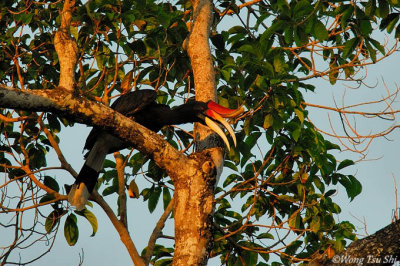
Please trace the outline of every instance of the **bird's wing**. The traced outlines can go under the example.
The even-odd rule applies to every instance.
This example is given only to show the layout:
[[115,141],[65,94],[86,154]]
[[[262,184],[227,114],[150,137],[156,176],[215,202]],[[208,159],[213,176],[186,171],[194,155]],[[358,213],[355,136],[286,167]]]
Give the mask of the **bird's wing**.
[[[135,113],[143,109],[147,106],[155,102],[157,96],[156,91],[147,89],[143,90],[140,90],[129,92],[121,96],[116,100],[114,102],[111,106],[111,108],[128,117],[134,116]],[[97,127],[94,127],[89,134],[86,140],[84,148],[90,150],[94,145],[98,137],[102,130]]]
[[155,90],[139,90],[127,93],[118,98],[111,106],[111,108],[126,116],[134,116],[135,113],[143,109],[147,106],[155,102],[157,95]]

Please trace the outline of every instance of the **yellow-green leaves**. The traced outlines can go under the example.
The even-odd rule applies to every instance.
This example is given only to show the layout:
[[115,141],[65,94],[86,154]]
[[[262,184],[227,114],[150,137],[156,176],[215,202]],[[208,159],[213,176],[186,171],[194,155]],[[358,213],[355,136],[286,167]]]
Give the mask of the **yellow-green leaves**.
[[98,224],[96,216],[90,211],[87,209],[83,209],[85,210],[79,211],[74,212],[81,216],[85,218],[89,222],[92,227],[92,232],[91,236],[94,236],[96,233],[98,228]]
[[70,246],[71,246],[75,245],[79,237],[79,230],[77,226],[77,220],[76,215],[75,215],[71,213],[67,217],[64,226],[64,235],[67,242]]

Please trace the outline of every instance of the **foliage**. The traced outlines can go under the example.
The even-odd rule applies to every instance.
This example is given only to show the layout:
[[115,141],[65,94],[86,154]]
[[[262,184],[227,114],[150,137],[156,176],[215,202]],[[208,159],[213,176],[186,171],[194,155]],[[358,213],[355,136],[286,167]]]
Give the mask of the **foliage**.
[[[333,216],[342,210],[332,199],[338,185],[344,186],[350,201],[361,192],[361,185],[354,176],[344,174],[342,169],[354,163],[348,159],[338,164],[331,152],[340,146],[326,140],[307,119],[308,109],[302,104],[305,90],[317,90],[309,83],[311,79],[326,76],[333,85],[338,79],[350,79],[365,65],[377,62],[388,52],[379,40],[374,39],[373,32],[376,27],[400,37],[398,1],[293,1],[257,1],[247,8],[234,1],[215,2],[213,31],[211,38],[219,101],[223,105],[233,108],[244,104],[248,111],[236,128],[239,145],[228,153],[221,184],[216,191],[217,201],[212,256],[219,256],[224,263],[254,265],[279,259],[284,264],[306,260],[314,254],[331,248],[340,252],[355,237],[353,224],[345,221],[337,223]],[[151,87],[158,91],[158,102],[174,105],[191,97],[194,91],[190,61],[182,45],[189,32],[187,24],[191,18],[191,3],[186,0],[179,1],[176,5],[148,0],[90,0],[86,2],[77,1],[73,11],[71,31],[79,48],[78,68],[76,72],[77,90],[78,94],[107,104],[121,93],[131,90]],[[8,212],[29,200],[27,195],[32,191],[41,204],[51,203],[53,208],[44,218],[44,232],[53,234],[64,215],[64,233],[68,243],[73,246],[78,240],[77,217],[62,202],[50,202],[55,197],[29,182],[35,177],[51,190],[60,192],[61,182],[45,173],[49,150],[56,149],[63,127],[73,126],[74,122],[56,114],[2,109],[0,168],[8,177],[9,186],[21,185],[21,201],[13,201],[9,193],[10,206],[2,206],[2,212]],[[53,46],[53,34],[59,27],[62,2],[54,0],[41,2],[4,0],[0,4],[0,83],[28,90],[56,88],[59,77],[59,61]],[[127,184],[144,173],[149,183],[141,192],[151,213],[162,201],[165,209],[171,199],[173,185],[166,173],[148,158],[138,152],[125,157]],[[118,193],[119,186],[114,161],[107,161],[98,186],[104,197]],[[183,150],[191,144],[192,136],[182,129],[169,127],[162,130],[165,138],[177,148]],[[153,259],[161,265],[170,262],[171,248],[156,246]],[[97,224],[95,216],[88,210],[78,214],[88,220],[96,234]]]

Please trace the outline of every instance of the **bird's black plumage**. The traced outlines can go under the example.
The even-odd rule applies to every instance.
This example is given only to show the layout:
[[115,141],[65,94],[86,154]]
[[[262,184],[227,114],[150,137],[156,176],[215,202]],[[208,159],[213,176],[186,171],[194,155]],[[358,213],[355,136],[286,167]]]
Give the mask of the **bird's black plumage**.
[[[207,104],[202,102],[192,102],[184,104],[172,109],[167,105],[156,103],[156,92],[153,90],[138,90],[123,95],[116,100],[111,106],[111,108],[132,119],[136,122],[149,129],[156,132],[166,125],[181,124],[191,122],[204,122],[199,117],[200,113],[207,109]],[[76,179],[75,184],[75,190],[79,190],[80,185],[84,183],[87,188],[89,195],[93,190],[107,154],[129,147],[128,144],[110,133],[105,131],[98,127],[94,127],[88,136],[84,148],[90,151],[85,155],[86,161]],[[82,203],[79,195],[83,192],[76,193],[75,191],[71,191],[69,195],[69,201],[79,209],[83,209],[86,199]]]
[[[196,116],[207,108],[206,103],[193,101],[179,106],[172,109],[167,105],[157,103],[156,100],[157,95],[155,90],[138,90],[123,95],[116,100],[111,106],[111,108],[128,117],[145,127],[155,132],[159,131],[164,125],[170,125],[181,124],[191,122],[204,122]],[[91,150],[99,136],[106,133],[98,127],[94,127],[89,134],[85,144],[84,149]],[[129,146],[124,143],[122,147],[112,147],[109,152],[109,154],[127,147]]]

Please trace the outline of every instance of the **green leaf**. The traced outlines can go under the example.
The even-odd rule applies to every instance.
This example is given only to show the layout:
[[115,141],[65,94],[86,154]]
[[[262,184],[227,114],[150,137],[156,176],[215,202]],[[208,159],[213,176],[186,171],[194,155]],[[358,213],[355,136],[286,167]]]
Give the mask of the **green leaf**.
[[302,124],[304,120],[304,112],[297,108],[295,108],[294,111],[297,116],[299,119]]
[[275,20],[269,28],[264,31],[260,38],[260,43],[264,44],[268,42],[270,39],[272,35],[285,26],[285,24],[283,20]]
[[315,23],[314,28],[314,35],[318,40],[322,42],[323,41],[327,40],[329,38],[329,34],[325,26],[321,21],[317,20]]
[[398,15],[395,19],[391,21],[387,27],[387,32],[390,33],[391,33],[399,20],[400,16],[399,16],[400,14],[398,14]]
[[105,188],[102,193],[103,196],[107,196],[118,192],[118,185],[117,185],[114,184],[110,186]]
[[274,122],[273,116],[271,114],[267,114],[264,118],[263,128],[266,129],[267,129],[273,125],[273,120]]
[[274,236],[272,234],[268,233],[262,233],[258,235],[257,238],[258,239],[274,239]]
[[169,189],[167,187],[163,187],[163,201],[164,209],[166,209],[171,200],[171,195]]
[[151,214],[155,209],[159,200],[161,193],[161,188],[157,186],[154,189],[151,193],[149,197],[148,203],[148,207]]
[[291,136],[293,137],[294,141],[295,141],[297,142],[301,134],[301,128],[297,128],[292,131],[291,132]]
[[377,41],[371,38],[368,38],[368,41],[370,41],[374,47],[380,51],[383,55],[385,54],[385,50],[383,46]]
[[223,184],[223,187],[227,187],[230,184],[235,181],[238,181],[242,179],[241,176],[240,176],[236,174],[230,174],[225,180]]
[[76,40],[78,40],[79,36],[79,34],[77,28],[78,27],[70,26],[70,30],[71,34],[75,39]]
[[131,181],[128,188],[128,194],[130,198],[139,198],[140,195],[138,186],[137,185],[135,181],[136,180],[131,180]]
[[340,170],[344,168],[355,164],[354,163],[352,160],[346,159],[344,160],[338,165],[337,170]]
[[50,194],[46,194],[40,199],[39,203],[44,203],[52,200],[55,199],[55,196]]
[[244,255],[243,258],[244,256],[245,265],[257,265],[258,255],[259,254],[255,252],[251,252],[245,251],[244,253],[243,251]]
[[[387,29],[388,34],[389,33],[392,31],[395,24],[399,19],[400,14],[398,13],[392,13],[385,17],[381,20],[380,26],[379,24],[379,29],[382,30]],[[388,26],[391,25],[390,27]]]
[[308,40],[307,35],[304,30],[303,27],[299,26],[296,26],[294,30],[294,40],[297,46],[302,46],[308,43]]
[[350,175],[348,176],[341,176],[341,178],[339,180],[340,183],[345,187],[347,194],[351,201],[359,194],[360,194],[362,190],[362,186],[361,184],[354,176]]
[[359,38],[357,37],[355,37],[345,42],[343,51],[342,52],[342,57],[345,58],[349,57],[351,54],[355,49],[359,41]]
[[56,133],[60,132],[61,128],[60,122],[54,114],[49,113],[48,115],[47,113],[47,119],[50,128],[53,133]]
[[293,27],[286,27],[284,31],[284,36],[285,42],[289,45],[291,45],[293,41]]
[[388,1],[386,1],[380,0],[382,1],[378,1],[379,5],[377,12],[380,17],[382,18],[386,18],[388,16],[389,12],[389,6]]
[[97,65],[97,67],[100,69],[98,70],[102,70],[104,67],[104,56],[96,55],[95,57]]
[[225,42],[222,34],[213,34],[210,38],[212,43],[218,50],[222,50],[222,52],[225,48]]
[[81,211],[74,211],[79,215],[85,217],[91,225],[92,227],[93,232],[92,232],[91,236],[94,236],[96,233],[98,228],[98,224],[96,216],[90,211],[86,209],[85,209]]
[[361,20],[360,23],[360,27],[361,33],[365,36],[369,36],[371,34],[372,30],[372,26],[369,20]]
[[348,190],[347,192],[352,201],[357,195],[359,195],[362,191],[362,186],[361,184],[354,176],[350,175],[349,178],[352,184],[351,187],[351,192],[350,194]]
[[45,185],[53,190],[57,192],[59,192],[59,186],[56,180],[49,176],[45,176],[44,179],[44,183],[43,181],[44,185]]
[[318,216],[314,216],[312,219],[311,223],[310,224],[310,229],[315,233],[319,231],[321,225],[320,221],[320,217]]
[[310,2],[311,1],[306,0],[302,0],[297,2],[293,9],[293,12],[294,18],[301,18],[304,16],[308,15],[312,11],[313,7]]
[[326,198],[331,196],[335,194],[337,192],[336,189],[330,189],[332,190],[328,190],[324,195],[325,198],[326,196]]
[[284,60],[283,56],[279,54],[278,54],[274,56],[273,64],[274,68],[277,73],[281,74],[286,72],[287,65],[285,61]]
[[365,8],[365,12],[366,16],[370,17],[371,19],[374,16],[376,8],[376,0],[369,0],[366,5]]
[[239,53],[240,52],[246,52],[257,56],[259,54],[257,50],[253,45],[247,44],[245,44],[243,45],[237,49]]
[[67,216],[64,226],[64,235],[67,242],[70,246],[71,246],[75,245],[79,237],[79,230],[77,226],[77,219],[75,215],[71,213],[71,214]]
[[115,162],[108,159],[105,159],[103,166],[105,168],[114,168],[116,167],[116,163]]
[[300,223],[301,217],[299,213],[300,212],[296,212],[292,214],[289,219],[289,224],[288,222],[289,227],[295,229],[299,229],[300,227]]
[[61,217],[68,212],[58,209],[53,211],[48,215],[48,216],[45,221],[45,229],[48,234],[54,229],[59,222]]
[[353,15],[354,7],[351,5],[347,5],[346,8],[342,14],[341,19],[341,25],[342,29],[345,29],[347,25],[347,20]]
[[32,13],[21,13],[16,16],[16,19],[21,21],[21,22],[25,24],[29,24],[32,20],[34,14]]

